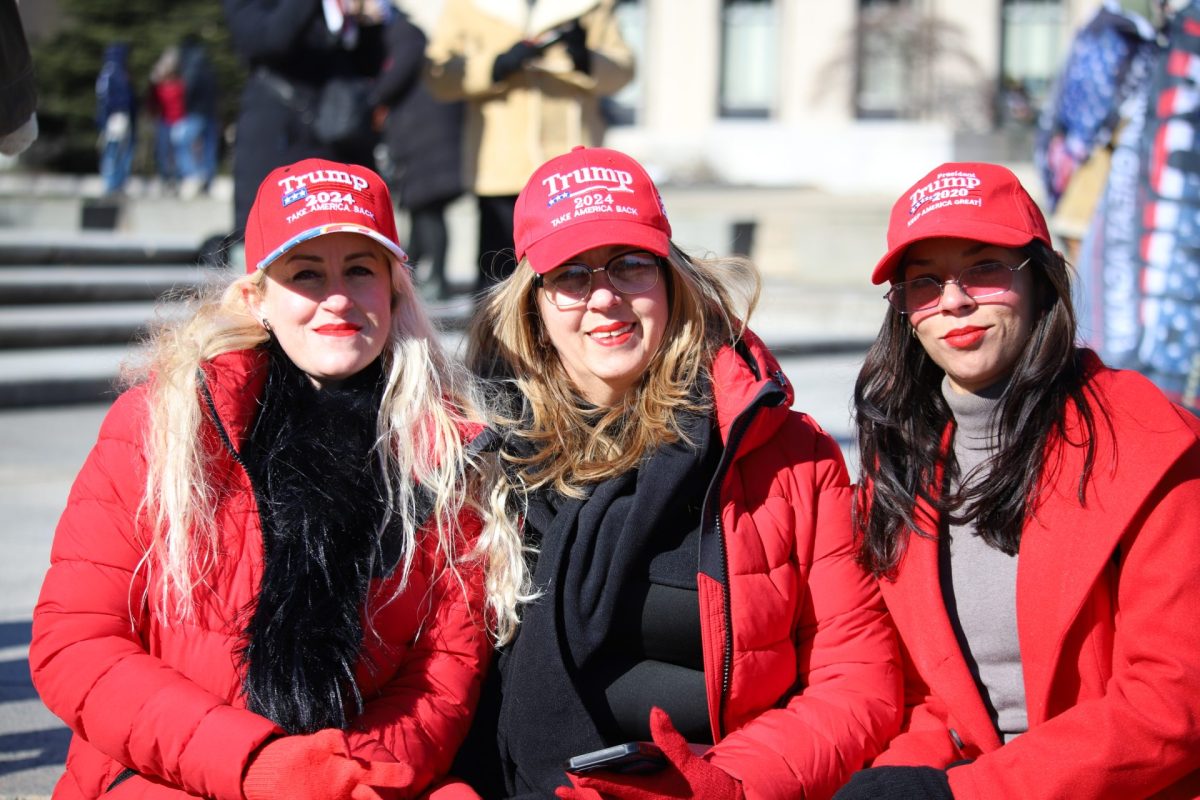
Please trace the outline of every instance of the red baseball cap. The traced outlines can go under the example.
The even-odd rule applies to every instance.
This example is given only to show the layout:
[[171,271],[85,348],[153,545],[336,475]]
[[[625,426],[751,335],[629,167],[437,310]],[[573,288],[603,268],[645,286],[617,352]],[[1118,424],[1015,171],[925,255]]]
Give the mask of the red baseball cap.
[[313,158],[274,169],[262,182],[248,216],[245,237],[245,255],[247,272],[264,269],[297,244],[317,236],[340,232],[358,233],[373,239],[393,254],[399,263],[407,263],[407,256],[399,244],[390,194],[379,174],[363,166],[339,163]]
[[633,245],[664,257],[668,256],[671,230],[659,192],[644,169],[631,157],[611,149],[578,146],[568,153],[550,160],[536,170],[517,198],[514,215],[514,242],[517,261],[526,257],[536,273],[544,274],[585,250],[606,245]]
[[988,163],[965,162],[943,164],[924,176],[897,200],[891,212],[887,236],[888,252],[876,265],[871,278],[873,284],[881,284],[892,279],[907,248],[915,242],[931,238],[948,237],[970,239],[1007,247],[1023,246],[1036,239],[1053,248],[1044,216],[1015,175],[1008,168]]

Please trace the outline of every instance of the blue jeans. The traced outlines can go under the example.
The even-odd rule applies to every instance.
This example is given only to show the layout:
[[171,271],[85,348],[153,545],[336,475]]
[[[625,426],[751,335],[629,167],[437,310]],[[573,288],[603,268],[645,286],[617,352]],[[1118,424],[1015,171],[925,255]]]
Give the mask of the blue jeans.
[[110,194],[122,190],[131,171],[133,156],[133,139],[131,135],[127,135],[119,139],[107,139],[100,154],[100,173],[103,180],[105,192]]

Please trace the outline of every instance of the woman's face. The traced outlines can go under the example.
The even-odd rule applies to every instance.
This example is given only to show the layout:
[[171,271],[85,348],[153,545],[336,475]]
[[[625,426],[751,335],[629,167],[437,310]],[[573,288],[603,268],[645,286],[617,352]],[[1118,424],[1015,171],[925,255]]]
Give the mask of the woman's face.
[[[1011,274],[1012,284],[1008,291],[976,299],[971,298],[955,283],[945,284],[936,307],[909,313],[908,318],[920,342],[933,361],[944,370],[953,389],[961,393],[980,391],[1011,373],[1029,338],[1035,320],[1032,271],[1028,266]],[[1019,251],[972,240],[953,238],[937,238],[914,243],[906,253],[903,264],[903,281],[929,276],[940,283],[958,278],[964,269],[994,261],[1014,268],[1025,259]]]
[[[662,341],[668,318],[667,278],[662,273],[653,288],[638,294],[624,294],[614,288],[605,271],[592,273],[591,291],[582,302],[566,308],[559,308],[549,301],[544,290],[537,290],[537,307],[548,338],[576,389],[586,400],[598,406],[616,405],[642,377]],[[592,268],[603,267],[614,257],[635,249],[624,245],[593,248],[572,258],[571,263],[583,263]]]
[[267,268],[262,296],[246,295],[253,313],[270,326],[285,354],[321,388],[337,383],[361,371],[380,355],[388,339],[392,317],[391,261],[384,249],[367,237],[353,233],[334,233],[315,237],[292,248]]

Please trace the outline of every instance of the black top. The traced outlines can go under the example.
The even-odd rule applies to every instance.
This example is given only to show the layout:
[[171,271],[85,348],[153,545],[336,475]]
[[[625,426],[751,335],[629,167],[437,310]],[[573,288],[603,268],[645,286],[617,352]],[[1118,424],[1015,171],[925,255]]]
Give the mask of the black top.
[[[721,456],[721,441],[710,415],[685,415],[683,427],[687,440],[658,448],[638,468],[589,487],[585,498],[571,498],[546,489],[529,497],[525,518],[525,537],[538,551],[532,577],[542,596],[525,609],[517,639],[498,654],[496,695],[483,698],[472,737],[455,768],[487,796],[494,796],[497,782],[508,797],[545,798],[567,782],[562,764],[569,757],[630,740],[649,738],[648,722],[651,706],[664,707],[686,736],[698,742],[711,742],[702,664],[697,578],[702,500]],[[496,772],[488,774],[487,755],[477,748],[491,736],[483,728],[494,729]]]

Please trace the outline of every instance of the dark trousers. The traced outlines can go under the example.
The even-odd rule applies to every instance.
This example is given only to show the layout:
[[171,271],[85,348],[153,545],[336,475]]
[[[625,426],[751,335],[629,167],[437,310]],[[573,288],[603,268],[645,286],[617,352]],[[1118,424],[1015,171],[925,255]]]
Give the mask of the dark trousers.
[[445,272],[445,268],[448,245],[448,234],[444,213],[447,203],[439,202],[417,208],[410,209],[411,231],[407,251],[413,263],[429,260],[430,266],[427,282],[435,299],[444,299],[449,295]]
[[513,234],[513,217],[517,195],[504,196],[478,196],[479,222],[479,266],[476,287],[477,291],[481,291],[507,278],[516,269]]

